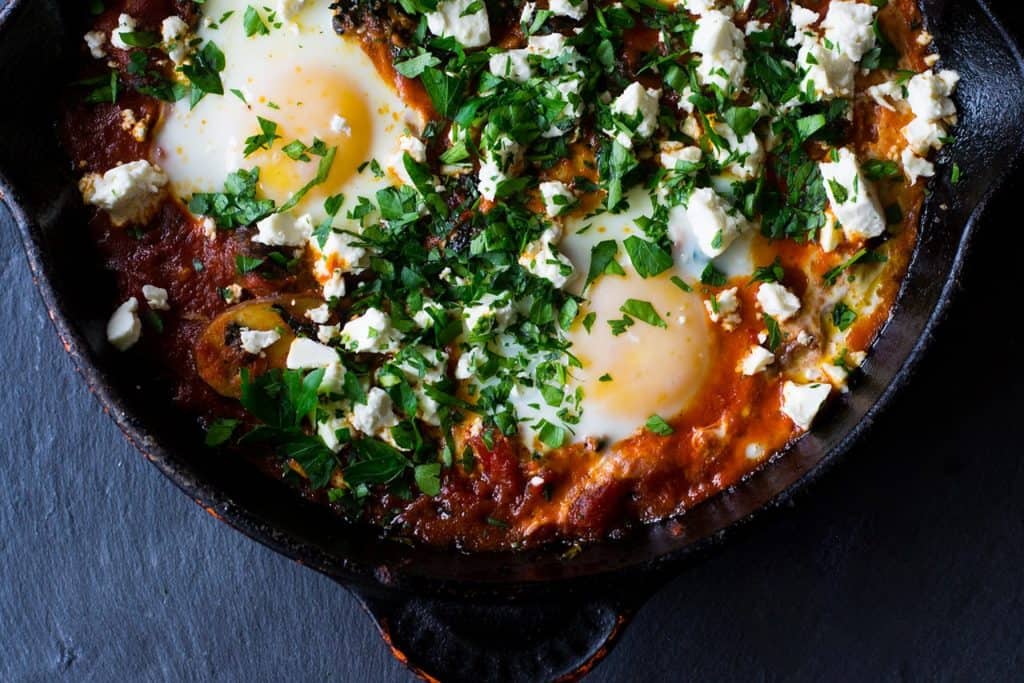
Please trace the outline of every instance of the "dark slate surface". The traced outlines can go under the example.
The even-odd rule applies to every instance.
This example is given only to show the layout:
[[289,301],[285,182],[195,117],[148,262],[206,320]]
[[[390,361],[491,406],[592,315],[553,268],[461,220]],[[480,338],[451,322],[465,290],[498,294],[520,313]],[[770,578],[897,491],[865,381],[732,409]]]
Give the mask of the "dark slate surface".
[[[1024,473],[1021,416],[1024,406],[1023,342],[998,324],[1018,317],[1021,180],[1020,176],[993,205],[964,278],[965,291],[914,385],[900,397],[874,433],[821,483],[714,556],[677,578],[641,611],[619,646],[589,680],[1011,679],[1024,677]],[[6,393],[0,411],[0,681],[213,680],[325,680],[409,681],[414,678],[393,660],[355,600],[333,583],[255,544],[204,514],[133,451],[88,392],[64,355],[35,291],[14,228],[0,206],[0,338]]]

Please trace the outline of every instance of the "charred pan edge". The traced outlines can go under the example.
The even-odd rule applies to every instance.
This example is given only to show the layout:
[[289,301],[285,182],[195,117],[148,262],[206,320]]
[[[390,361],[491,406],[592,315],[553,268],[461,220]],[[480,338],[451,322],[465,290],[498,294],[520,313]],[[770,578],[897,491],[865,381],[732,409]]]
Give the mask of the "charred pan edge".
[[[673,549],[653,558],[640,559],[619,569],[589,568],[577,574],[553,580],[502,582],[493,579],[455,582],[406,574],[401,567],[370,566],[328,553],[311,543],[299,541],[272,524],[260,513],[240,505],[223,491],[199,477],[175,455],[157,443],[142,420],[94,362],[84,337],[65,312],[50,280],[53,264],[42,243],[40,227],[25,209],[19,195],[0,170],[0,200],[6,204],[18,226],[35,280],[49,315],[69,355],[95,395],[132,444],[184,492],[218,518],[265,545],[346,584],[359,586],[370,592],[426,592],[496,600],[523,600],[526,596],[563,594],[569,584],[576,593],[620,577],[628,570],[631,575],[675,570],[700,552],[723,542],[729,533],[746,525],[761,512],[779,506],[837,462],[873,425],[878,415],[913,375],[922,356],[948,312],[951,302],[959,288],[959,276],[978,222],[989,201],[1014,168],[1021,153],[1019,144],[999,175],[991,180],[987,190],[970,210],[942,288],[921,333],[898,370],[857,424],[788,487],[766,502],[743,510],[734,520],[680,548]],[[1024,68],[1020,50],[992,13],[985,0],[976,3],[1007,47],[1019,68]],[[32,4],[32,0],[11,0],[0,13],[0,35],[9,27],[22,9]],[[935,219],[934,207],[930,207],[923,220]],[[927,6],[947,4],[938,1],[923,3]]]

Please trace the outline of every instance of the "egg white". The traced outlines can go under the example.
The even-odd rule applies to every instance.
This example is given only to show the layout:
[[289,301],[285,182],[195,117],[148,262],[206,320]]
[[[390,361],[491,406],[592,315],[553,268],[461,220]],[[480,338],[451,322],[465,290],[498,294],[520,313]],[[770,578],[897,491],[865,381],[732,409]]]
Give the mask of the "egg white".
[[[684,224],[683,237],[674,247],[674,266],[656,277],[642,278],[633,267],[622,245],[630,235],[644,236],[636,219],[653,214],[651,199],[646,189],[638,186],[627,194],[628,209],[616,214],[606,213],[566,217],[560,250],[572,261],[578,274],[588,272],[593,247],[604,240],[615,240],[619,247],[617,259],[625,275],[606,274],[594,282],[584,293],[587,300],[568,336],[572,344],[571,352],[580,360],[583,368],[573,368],[569,391],[583,387],[578,423],[571,425],[574,443],[593,437],[613,443],[628,437],[643,427],[652,414],[669,419],[686,410],[699,395],[716,358],[715,339],[700,291],[700,275],[710,259],[701,253],[691,231]],[[559,424],[555,410],[545,405],[537,391],[529,389],[510,399],[525,424],[528,440],[536,436],[530,426],[542,420]],[[749,234],[740,237],[727,251],[714,260],[714,266],[731,277],[749,276],[752,271],[751,245],[755,237]],[[620,308],[628,298],[650,302],[668,327],[662,328],[638,320],[621,335],[614,335],[608,321],[623,318]],[[588,332],[582,324],[583,317],[592,312],[597,316]],[[585,278],[579,275],[569,287],[581,294]],[[671,281],[675,275],[693,288],[688,293]]]
[[[330,0],[312,0],[300,14],[288,20],[276,14],[280,27],[270,26],[270,35],[245,36],[242,20],[249,3],[244,0],[207,0],[198,39],[214,41],[226,56],[226,68],[221,74],[225,95],[206,95],[193,110],[186,99],[168,108],[156,137],[156,160],[169,175],[174,193],[183,198],[194,192],[220,191],[228,174],[240,168],[260,167],[259,191],[282,205],[292,194],[316,176],[319,158],[312,155],[309,162],[294,161],[281,148],[296,139],[309,146],[315,137],[338,150],[327,182],[314,188],[295,209],[296,215],[309,212],[316,221],[324,218],[323,201],[328,196],[344,192],[347,206],[353,205],[357,196],[369,196],[395,179],[391,176],[377,177],[366,163],[375,159],[385,169],[398,148],[398,138],[409,128],[415,130],[420,126],[419,114],[405,105],[389,83],[384,80],[356,41],[338,36],[331,28]],[[277,123],[279,138],[270,149],[244,156],[245,139],[260,132],[257,116]],[[266,21],[269,13],[257,2],[261,14]]]

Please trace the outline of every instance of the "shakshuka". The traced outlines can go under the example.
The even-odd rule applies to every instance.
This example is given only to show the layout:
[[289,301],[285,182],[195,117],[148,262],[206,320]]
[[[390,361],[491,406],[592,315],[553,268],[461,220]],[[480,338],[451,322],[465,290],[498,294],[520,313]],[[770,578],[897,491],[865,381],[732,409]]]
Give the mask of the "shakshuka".
[[811,428],[832,397],[850,391],[894,303],[914,247],[935,153],[953,138],[957,73],[942,69],[913,0],[620,0],[283,0],[273,6],[239,0],[95,0],[81,4],[80,64],[67,88],[60,128],[76,172],[98,252],[118,284],[106,333],[113,353],[138,354],[167,375],[168,398],[205,428],[209,457],[236,457],[240,467],[260,467],[346,517],[414,541],[475,551],[597,541],[685,511],[739,481]]

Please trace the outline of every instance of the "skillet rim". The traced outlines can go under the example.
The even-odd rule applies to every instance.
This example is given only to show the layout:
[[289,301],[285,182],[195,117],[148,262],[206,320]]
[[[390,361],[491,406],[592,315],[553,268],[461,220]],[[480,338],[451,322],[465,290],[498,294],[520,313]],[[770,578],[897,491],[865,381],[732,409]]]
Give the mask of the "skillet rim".
[[[877,417],[909,382],[960,291],[960,276],[978,227],[992,198],[1018,167],[1024,148],[1019,143],[1013,154],[972,209],[962,229],[934,306],[900,367],[854,425],[819,460],[785,488],[720,529],[649,559],[580,575],[517,581],[471,580],[410,574],[402,576],[400,568],[389,568],[387,576],[350,559],[324,552],[315,546],[287,535],[253,511],[234,504],[229,495],[191,471],[148,433],[143,420],[129,410],[127,401],[104,379],[102,371],[82,352],[89,346],[60,305],[44,256],[45,252],[37,237],[41,229],[26,212],[19,193],[0,169],[0,202],[4,203],[17,226],[37,288],[58,335],[79,374],[131,444],[181,490],[209,513],[256,541],[347,586],[361,590],[418,594],[444,587],[464,597],[518,599],[525,595],[606,583],[629,576],[681,569],[687,562],[709,549],[720,545],[759,518],[786,503],[838,463],[873,428]],[[991,10],[988,0],[976,0],[975,4],[982,11],[1024,75],[1024,57],[1018,44]],[[10,0],[0,11],[0,35],[8,21],[32,0]],[[459,552],[452,550],[446,552],[456,558]]]

